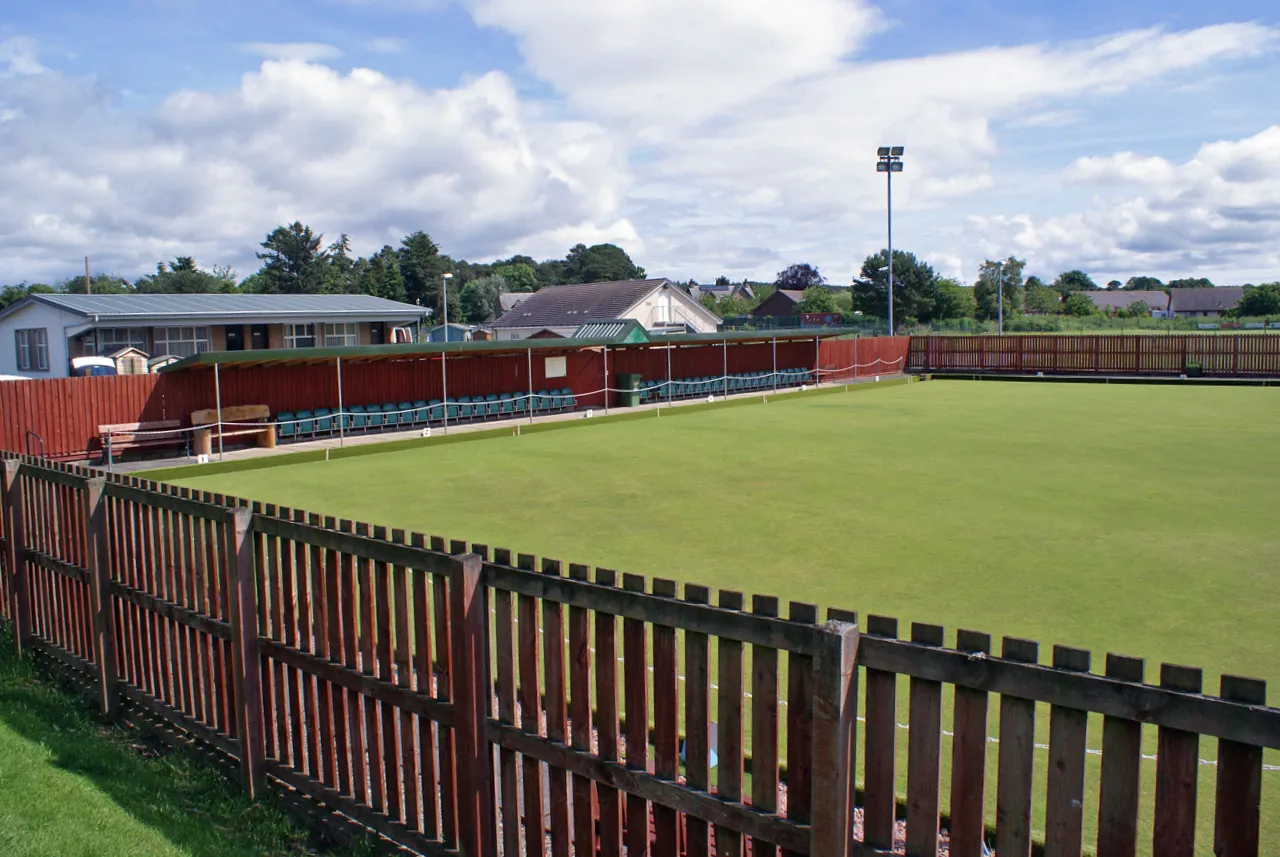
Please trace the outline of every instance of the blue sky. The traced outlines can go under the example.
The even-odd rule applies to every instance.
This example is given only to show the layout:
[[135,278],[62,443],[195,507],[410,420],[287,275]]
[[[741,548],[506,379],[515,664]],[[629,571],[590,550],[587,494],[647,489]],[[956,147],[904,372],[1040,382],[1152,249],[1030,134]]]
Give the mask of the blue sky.
[[455,255],[480,260],[509,255],[560,256],[575,242],[616,241],[656,276],[766,279],[793,261],[817,263],[832,282],[846,282],[864,257],[884,245],[884,193],[872,163],[879,142],[907,145],[907,170],[895,184],[895,243],[967,282],[984,258],[1016,254],[1042,277],[1080,266],[1102,281],[1135,275],[1206,276],[1222,283],[1280,280],[1280,68],[1280,11],[1259,1],[1045,3],[828,0],[655,0],[602,4],[594,0],[280,0],[72,2],[14,7],[0,13],[0,282],[54,279],[74,273],[87,253],[98,268],[133,276],[180,252],[250,273],[258,240],[277,223],[300,218],[333,238],[345,231],[362,254],[420,228]]

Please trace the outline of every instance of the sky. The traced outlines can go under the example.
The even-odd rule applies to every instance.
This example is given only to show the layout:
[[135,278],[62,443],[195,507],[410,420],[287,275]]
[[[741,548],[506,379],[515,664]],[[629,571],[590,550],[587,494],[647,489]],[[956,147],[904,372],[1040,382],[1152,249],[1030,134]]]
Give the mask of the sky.
[[609,0],[62,0],[0,6],[0,283],[55,281],[81,271],[86,254],[96,271],[135,277],[180,254],[251,274],[262,237],[278,224],[301,220],[333,240],[345,232],[360,255],[424,229],[454,258],[562,257],[574,243],[620,243],[651,276],[769,280],[793,262],[815,264],[831,283],[847,283],[886,240],[886,183],[874,170],[878,145],[903,145],[905,168],[892,185],[894,246],[914,252],[946,275],[971,283],[984,259],[1016,255],[1044,279],[1080,267],[1101,283],[1133,276],[1208,277],[1219,285],[1280,280],[1280,47],[1280,7],[1260,0],[1079,0],[1069,4],[976,0]]

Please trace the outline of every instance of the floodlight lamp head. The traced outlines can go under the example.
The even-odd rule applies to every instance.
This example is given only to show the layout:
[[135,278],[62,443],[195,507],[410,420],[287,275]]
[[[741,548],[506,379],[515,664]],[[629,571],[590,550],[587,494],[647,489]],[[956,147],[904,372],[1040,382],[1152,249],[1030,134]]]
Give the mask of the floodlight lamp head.
[[451,273],[444,273],[441,277],[446,280],[452,279],[454,275]]
[[890,147],[882,147],[884,146],[878,148],[878,157],[886,157],[890,155]]
[[878,172],[884,173],[889,172],[889,163],[884,161],[877,163],[876,168]]
[[891,156],[898,157],[902,156],[904,153],[904,147],[900,146],[896,146],[891,148],[890,153]]
[[903,172],[903,163],[899,161],[891,162],[890,169],[891,172]]

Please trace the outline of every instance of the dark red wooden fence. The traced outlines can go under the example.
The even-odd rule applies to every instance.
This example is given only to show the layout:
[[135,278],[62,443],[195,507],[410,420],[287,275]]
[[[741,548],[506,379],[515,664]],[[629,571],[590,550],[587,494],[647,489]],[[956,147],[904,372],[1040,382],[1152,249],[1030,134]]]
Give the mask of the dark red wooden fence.
[[921,372],[986,372],[1178,376],[1182,374],[1211,377],[1280,377],[1280,335],[1265,334],[1080,335],[1033,334],[997,336],[911,336],[908,369]]
[[[252,794],[282,784],[418,853],[495,856],[500,835],[506,855],[583,854],[612,855],[806,854],[822,857],[887,853],[900,833],[898,771],[906,773],[905,852],[936,857],[941,850],[940,824],[948,813],[948,852],[961,857],[1031,853],[1036,800],[1044,801],[1044,854],[1081,855],[1085,814],[1097,818],[1099,855],[1192,854],[1198,841],[1216,854],[1258,857],[1264,748],[1280,749],[1280,710],[1266,706],[1264,682],[1223,675],[1217,698],[1204,692],[1200,669],[1161,664],[1157,683],[1144,683],[1143,661],[1108,654],[1102,676],[1088,652],[1056,645],[1046,666],[1035,642],[1005,637],[997,655],[989,635],[961,630],[947,648],[942,627],[916,622],[902,641],[896,619],[870,616],[860,636],[854,613],[811,606],[792,601],[784,619],[777,599],[709,589],[538,558],[488,546],[392,531],[0,452],[0,540],[7,597],[0,614],[15,626],[18,649],[47,658],[93,695],[106,715],[156,722],[235,759]],[[1156,732],[1155,795],[1142,792],[1143,725]],[[941,798],[942,729],[953,729],[949,806]],[[1100,789],[1086,793],[1086,756],[1101,752]],[[859,769],[855,717],[865,685],[866,737]],[[1089,712],[1103,715],[1101,751],[1087,749]],[[1047,738],[1047,783],[1037,790],[1035,757]],[[1197,791],[1204,787],[1214,818],[1197,824]],[[904,706],[908,732],[905,758],[895,753]],[[1202,738],[1217,741],[1216,761],[1202,762]],[[854,838],[855,808],[864,810],[862,837]],[[852,786],[860,769],[865,787],[859,805]],[[998,741],[990,740],[992,711],[998,710]],[[1036,707],[1049,706],[1047,737]]]

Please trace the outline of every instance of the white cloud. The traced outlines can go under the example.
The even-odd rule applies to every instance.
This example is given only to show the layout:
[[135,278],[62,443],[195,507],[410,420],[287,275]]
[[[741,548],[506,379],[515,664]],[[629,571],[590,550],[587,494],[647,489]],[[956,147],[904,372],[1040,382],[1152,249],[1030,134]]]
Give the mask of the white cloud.
[[507,246],[544,245],[555,239],[562,254],[574,235],[599,234],[640,245],[634,228],[617,212],[628,183],[623,153],[601,129],[589,123],[544,120],[530,114],[504,75],[492,72],[453,89],[425,90],[362,68],[345,75],[310,63],[268,61],[227,92],[180,91],[172,95],[141,124],[105,108],[111,97],[54,74],[0,82],[0,106],[11,102],[24,113],[0,139],[0,257],[23,278],[55,276],[66,270],[67,260],[88,254],[104,269],[137,274],[178,253],[191,254],[203,263],[228,262],[252,271],[255,246],[274,225],[300,218],[331,238],[348,231],[358,252],[367,253],[416,229],[426,229],[451,252],[471,259]]
[[289,60],[307,62],[338,58],[343,54],[339,48],[328,44],[307,42],[252,42],[240,45],[241,52],[273,60]]
[[865,0],[791,0],[783,5],[773,0],[617,0],[608,3],[597,0],[466,0],[477,23],[514,33],[530,70],[565,94],[571,103],[597,117],[629,123],[648,132],[705,119],[788,82],[832,71],[878,27],[878,15]]
[[[1093,183],[1100,193],[1090,209],[1047,219],[1026,214],[1017,217],[979,219],[973,224],[980,235],[1011,234],[1019,250],[1047,263],[1083,265],[1111,274],[1142,273],[1166,276],[1233,274],[1243,277],[1274,277],[1280,269],[1280,126],[1274,126],[1243,140],[1207,143],[1189,160],[1178,165],[1158,157],[1143,158],[1131,153],[1078,160],[1067,172],[1072,181]],[[1115,185],[1136,186],[1141,195],[1127,197],[1104,194]]]
[[[884,62],[846,62],[831,70],[796,81],[778,91],[757,92],[749,101],[691,131],[649,143],[636,167],[636,187],[644,189],[644,200],[629,207],[650,251],[673,276],[696,275],[715,260],[680,255],[692,249],[687,234],[698,231],[701,247],[710,249],[726,238],[731,246],[770,248],[789,261],[812,261],[835,279],[846,278],[866,254],[883,246],[884,177],[874,172],[874,150],[879,144],[907,145],[906,173],[894,179],[894,201],[902,246],[952,258],[963,255],[967,271],[982,261],[963,230],[965,201],[1001,185],[992,165],[1002,154],[994,127],[1030,116],[1074,109],[1072,102],[1106,93],[1113,97],[1182,70],[1274,49],[1279,31],[1247,24],[1217,26],[1179,33],[1148,29],[1088,42],[984,49]],[[930,213],[955,210],[952,228],[921,227]]]
[[1062,127],[1074,124],[1080,121],[1080,112],[1075,110],[1050,110],[1033,114],[1017,119],[1012,123],[1015,127],[1030,128],[1053,127]]
[[405,40],[397,37],[378,37],[363,42],[362,45],[365,49],[375,53],[388,54],[393,54],[402,52],[405,48]]
[[0,70],[0,77],[8,77],[40,74],[46,70],[37,60],[37,52],[35,40],[25,37],[13,37],[0,42],[0,64],[7,64],[7,68]]

